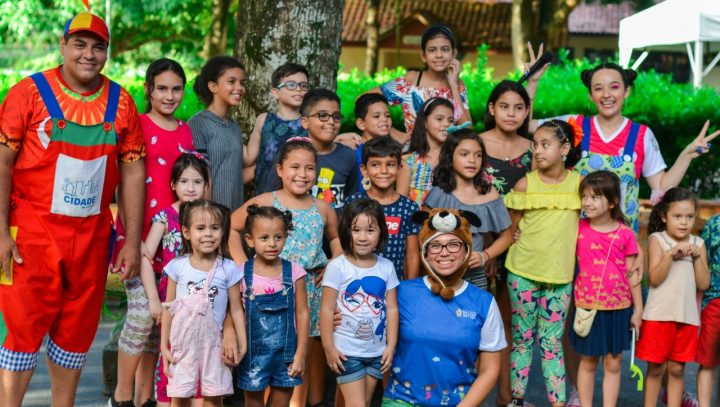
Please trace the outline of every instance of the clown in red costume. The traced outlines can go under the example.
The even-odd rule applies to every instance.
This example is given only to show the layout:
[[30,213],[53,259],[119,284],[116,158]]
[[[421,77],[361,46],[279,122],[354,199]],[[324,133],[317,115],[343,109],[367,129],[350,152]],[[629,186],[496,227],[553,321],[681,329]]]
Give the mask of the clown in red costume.
[[49,335],[47,350],[53,405],[72,406],[80,374],[97,328],[104,295],[112,217],[109,207],[118,184],[127,236],[114,268],[124,279],[137,274],[140,252],[140,232],[144,199],[144,143],[136,108],[128,93],[100,73],[108,57],[109,31],[102,19],[88,12],[79,14],[67,22],[59,44],[64,63],[59,67],[32,75],[13,86],[0,107],[0,303],[0,321],[7,329],[7,336],[0,338],[0,406],[20,406],[37,361],[37,354],[45,335]]

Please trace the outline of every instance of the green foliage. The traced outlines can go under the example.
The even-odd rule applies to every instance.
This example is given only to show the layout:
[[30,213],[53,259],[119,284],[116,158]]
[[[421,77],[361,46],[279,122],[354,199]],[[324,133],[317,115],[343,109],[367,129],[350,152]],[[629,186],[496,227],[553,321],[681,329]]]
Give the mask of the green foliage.
[[[720,124],[720,100],[714,88],[693,89],[691,85],[673,83],[669,75],[649,71],[640,73],[628,99],[625,103],[624,114],[636,122],[649,124],[660,143],[665,160],[670,167],[680,152],[699,132],[705,120],[710,120],[712,124],[711,131]],[[541,118],[573,113],[594,114],[595,110],[580,79],[580,72],[593,66],[586,60],[569,60],[566,53],[560,54],[560,63],[548,69],[540,83],[535,101],[534,117]],[[359,95],[405,73],[405,69],[400,67],[393,70],[386,69],[370,78],[358,70],[339,74],[337,83],[343,115],[342,131],[355,131],[354,102]],[[467,86],[471,114],[477,130],[482,132],[486,98],[499,80],[494,78],[492,69],[488,67],[485,47],[480,47],[477,62],[473,65],[464,63],[461,76]],[[717,198],[720,187],[720,141],[711,152],[693,162],[682,185],[694,187],[703,197]],[[140,111],[144,111],[145,103],[143,69],[139,68],[128,70],[117,64],[112,64],[104,73],[119,82],[131,93]],[[178,118],[186,120],[203,108],[188,85],[183,103],[177,113]],[[8,88],[22,78],[22,74],[13,73],[0,75],[0,101],[4,98]],[[391,108],[394,126],[403,130],[403,122],[400,106]],[[188,70],[187,75],[190,85],[194,80],[196,71]],[[647,186],[643,185],[642,196],[649,196]],[[520,74],[516,71],[509,78],[518,78]]]
[[[169,0],[135,1],[111,0],[111,51],[113,59],[120,64],[133,65],[148,63],[162,56],[182,60],[188,67],[199,68],[204,61],[200,55],[212,21],[212,2],[204,0]],[[72,16],[85,10],[82,0],[0,0],[0,53],[0,66],[33,71],[59,63],[59,54],[55,51],[65,23]],[[228,17],[228,50],[230,54],[235,30],[235,21],[232,10],[237,10],[237,2],[232,0]],[[106,15],[105,0],[90,0],[92,12],[102,17]]]

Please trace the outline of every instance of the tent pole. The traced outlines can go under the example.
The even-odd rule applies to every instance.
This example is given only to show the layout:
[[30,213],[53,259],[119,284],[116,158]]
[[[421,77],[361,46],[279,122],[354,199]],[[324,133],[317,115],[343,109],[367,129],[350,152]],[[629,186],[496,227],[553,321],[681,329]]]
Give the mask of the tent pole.
[[705,69],[703,72],[703,77],[707,76],[711,70],[715,67],[718,62],[720,62],[720,51]]
[[635,70],[639,69],[638,68],[641,64],[647,57],[648,56],[648,52],[647,51],[643,51],[643,52],[639,57],[633,64],[631,69]]
[[696,72],[695,65],[696,63],[694,57],[692,48],[690,47],[690,43],[686,43],[686,50],[687,52],[690,65],[691,71],[694,75],[695,70]]
[[702,42],[699,40],[695,40],[695,50],[694,54],[695,60],[695,64],[693,74],[693,84],[695,88],[700,88],[702,84],[702,78],[704,57],[703,52],[704,51]]

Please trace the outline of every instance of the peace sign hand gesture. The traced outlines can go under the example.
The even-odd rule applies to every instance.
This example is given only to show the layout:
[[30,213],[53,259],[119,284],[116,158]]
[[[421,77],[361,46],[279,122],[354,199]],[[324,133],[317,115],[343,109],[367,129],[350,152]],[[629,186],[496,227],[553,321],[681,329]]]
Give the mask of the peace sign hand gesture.
[[696,158],[708,152],[711,146],[710,141],[720,135],[720,130],[714,132],[708,136],[706,136],[709,126],[710,122],[708,119],[705,123],[701,131],[697,137],[684,149],[683,153],[690,157],[692,159]]
[[[542,42],[539,46],[537,56],[535,53],[531,43],[528,41],[527,47],[530,60],[525,66],[525,72],[527,72],[531,66],[533,66],[539,58],[543,55],[544,49],[544,45]],[[543,75],[547,68],[551,64],[546,64],[539,70],[534,74],[528,78],[528,85],[532,84],[537,86],[537,83]]]

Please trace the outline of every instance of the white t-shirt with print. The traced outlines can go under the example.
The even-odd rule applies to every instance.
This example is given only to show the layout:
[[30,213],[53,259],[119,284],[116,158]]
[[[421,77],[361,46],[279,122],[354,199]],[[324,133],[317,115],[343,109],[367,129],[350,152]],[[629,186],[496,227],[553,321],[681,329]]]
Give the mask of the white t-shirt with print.
[[333,335],[335,347],[346,356],[361,357],[376,357],[382,355],[385,348],[387,340],[385,336],[386,326],[386,300],[385,295],[387,291],[396,288],[399,284],[393,263],[378,255],[376,264],[369,268],[362,268],[353,264],[343,255],[332,260],[327,266],[323,281],[323,287],[329,287],[338,290],[337,305],[342,316],[342,322]]

